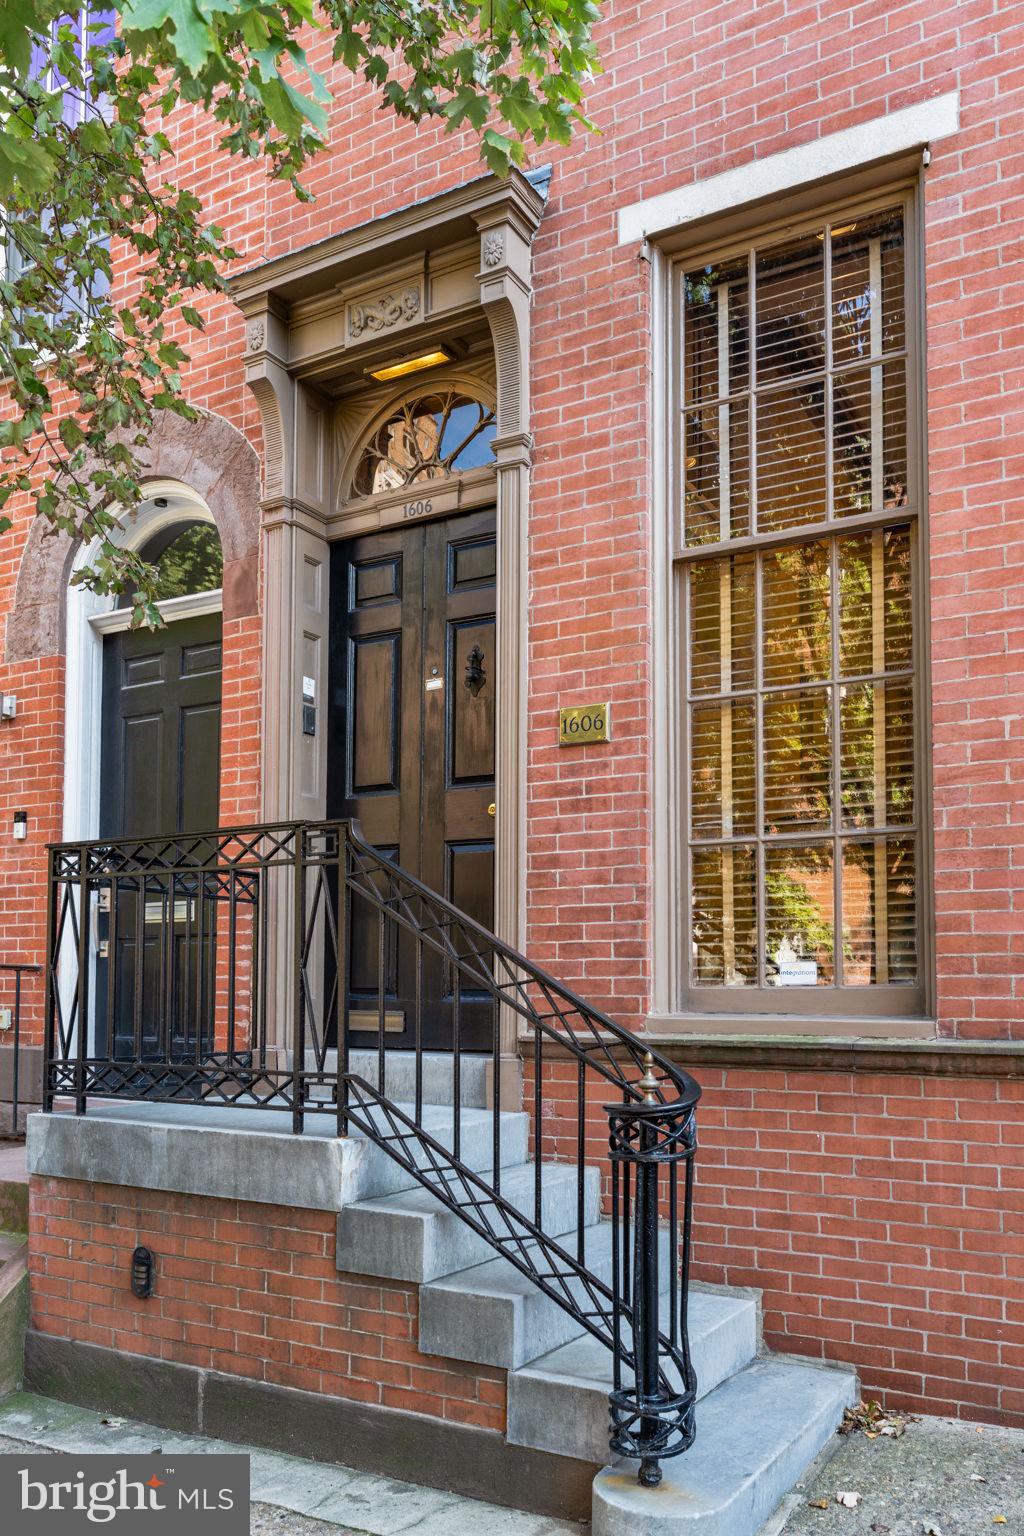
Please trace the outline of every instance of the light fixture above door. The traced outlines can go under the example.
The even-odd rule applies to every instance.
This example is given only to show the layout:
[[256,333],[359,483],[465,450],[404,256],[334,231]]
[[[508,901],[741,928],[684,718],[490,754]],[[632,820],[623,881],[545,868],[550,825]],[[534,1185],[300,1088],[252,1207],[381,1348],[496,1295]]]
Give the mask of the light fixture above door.
[[388,381],[454,361],[454,353],[443,345],[418,354],[408,354],[394,359],[384,364],[366,369],[370,377],[381,382]]

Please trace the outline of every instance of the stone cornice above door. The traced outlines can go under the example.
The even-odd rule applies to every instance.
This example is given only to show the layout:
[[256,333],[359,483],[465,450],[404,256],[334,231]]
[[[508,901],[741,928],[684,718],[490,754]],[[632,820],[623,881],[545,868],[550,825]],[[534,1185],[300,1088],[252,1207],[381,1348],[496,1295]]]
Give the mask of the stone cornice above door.
[[[381,269],[426,251],[435,251],[474,238],[482,220],[512,220],[529,239],[538,226],[544,209],[547,173],[526,176],[514,169],[506,180],[487,174],[432,198],[417,202],[305,247],[299,248],[231,278],[229,287],[237,303],[247,312],[267,295],[274,295],[288,306],[326,294],[344,280],[356,282],[364,276],[381,276]],[[499,264],[493,258],[496,247],[492,240],[490,266]]]
[[529,308],[531,293],[531,244],[543,213],[546,178],[513,171],[506,181],[489,175],[279,258],[231,279],[231,291],[246,318],[244,361],[246,380],[261,408],[265,443],[264,511],[292,502],[328,525],[336,511],[337,487],[330,422],[338,402],[372,386],[367,370],[398,356],[443,343],[471,369],[473,354],[488,353],[485,373],[497,378],[498,431],[503,438],[528,432]]

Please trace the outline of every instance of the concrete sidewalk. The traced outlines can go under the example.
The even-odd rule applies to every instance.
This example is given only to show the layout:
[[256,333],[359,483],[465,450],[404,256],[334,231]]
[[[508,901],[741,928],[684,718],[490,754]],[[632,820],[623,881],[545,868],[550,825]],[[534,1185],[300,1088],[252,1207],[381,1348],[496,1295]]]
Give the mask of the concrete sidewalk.
[[[205,1438],[187,1436],[128,1420],[104,1426],[101,1414],[22,1392],[0,1402],[0,1453],[43,1449],[55,1452],[248,1451],[251,1456],[252,1536],[492,1536],[583,1536],[586,1528],[372,1475]],[[1000,1530],[1024,1534],[1024,1432],[939,1419],[908,1420],[903,1436],[869,1438],[859,1430],[836,1439],[763,1530],[760,1536],[992,1536]],[[836,1502],[838,1493],[858,1495],[852,1507]]]
[[[1000,1531],[1024,1533],[1024,1431],[936,1418],[907,1420],[905,1432],[899,1439],[881,1435],[871,1440],[860,1430],[841,1437],[835,1454],[819,1463],[794,1491],[780,1515],[766,1527],[761,1536],[934,1536],[993,1536]],[[852,1508],[837,1502],[838,1493],[859,1494]]]
[[105,1426],[101,1414],[30,1394],[18,1392],[0,1403],[0,1452],[21,1453],[29,1449],[85,1453],[114,1451],[123,1453],[245,1451],[251,1455],[252,1532],[289,1536],[444,1536],[582,1536],[579,1526],[373,1475],[206,1438],[190,1436],[128,1420]]

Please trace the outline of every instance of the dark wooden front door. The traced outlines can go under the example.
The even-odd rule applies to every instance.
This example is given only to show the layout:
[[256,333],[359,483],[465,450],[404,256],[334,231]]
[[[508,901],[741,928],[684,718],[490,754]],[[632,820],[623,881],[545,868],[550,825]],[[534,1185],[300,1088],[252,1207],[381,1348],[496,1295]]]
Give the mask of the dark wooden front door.
[[[218,823],[221,690],[221,615],[178,621],[159,631],[125,631],[104,639],[100,830],[101,837],[150,837],[215,828]],[[102,1054],[109,1039],[115,1057],[190,1056],[209,1047],[212,1036],[212,997],[215,902],[198,877],[181,873],[115,883],[107,912],[101,914],[100,953],[97,962],[97,1049]]]
[[[494,511],[413,525],[348,542],[333,551],[328,811],[331,816],[356,818],[368,842],[489,928],[493,919],[496,654],[495,639],[496,548]],[[350,1019],[356,1043],[363,1027],[378,1028],[378,948],[376,915],[355,905],[350,946]],[[397,939],[385,959],[387,1045],[414,1045],[414,957],[412,944]],[[453,980],[437,957],[428,956],[423,969],[423,1044],[437,1049],[451,1044],[454,1024]],[[484,1048],[490,1043],[491,1001],[462,989],[459,1024],[463,1046]]]

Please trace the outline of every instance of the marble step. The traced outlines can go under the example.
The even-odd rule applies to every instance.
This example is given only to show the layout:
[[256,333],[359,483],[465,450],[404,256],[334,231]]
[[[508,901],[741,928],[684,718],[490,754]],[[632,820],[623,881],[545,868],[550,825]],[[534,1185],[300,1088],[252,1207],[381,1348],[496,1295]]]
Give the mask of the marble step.
[[[495,1254],[491,1245],[422,1186],[379,1199],[361,1201],[345,1207],[337,1218],[337,1267],[341,1271],[423,1283],[488,1262]],[[542,1167],[542,1229],[556,1237],[576,1228],[578,1205],[577,1166],[551,1163]],[[535,1164],[503,1169],[501,1195],[532,1220],[534,1210]],[[584,1169],[584,1221],[588,1227],[599,1220],[600,1176],[597,1168]],[[507,1229],[491,1204],[488,1209],[500,1232]]]
[[846,1407],[858,1398],[857,1376],[851,1370],[770,1356],[755,1361],[721,1384],[697,1406],[697,1439],[687,1452],[663,1463],[664,1480],[656,1490],[642,1489],[636,1481],[636,1464],[623,1460],[601,1470],[593,1483],[592,1536],[754,1536],[833,1435]]
[[[291,1135],[290,1115],[238,1106],[109,1102],[90,1103],[88,1115],[30,1115],[26,1167],[35,1174],[118,1184],[338,1212],[354,1201],[378,1198],[418,1186],[417,1178],[353,1125],[349,1136],[338,1138],[336,1115],[307,1110],[302,1135]],[[461,1110],[461,1158],[472,1170],[487,1175],[493,1160],[493,1114],[485,1109]],[[527,1161],[529,1124],[526,1113],[501,1113],[499,1158],[502,1167],[518,1167]],[[421,1127],[443,1147],[453,1147],[454,1117],[451,1106],[424,1104]],[[409,1155],[421,1168],[430,1165],[425,1149],[411,1136],[404,1142]],[[385,1113],[377,1107],[369,1112],[382,1133],[391,1131]],[[410,1118],[414,1107],[399,1105]]]
[[[605,1344],[586,1333],[509,1373],[507,1438],[510,1442],[602,1464],[609,1462],[608,1396],[613,1384],[612,1356]],[[701,1398],[753,1360],[759,1343],[758,1302],[754,1292],[691,1289],[688,1312],[690,1350]],[[668,1330],[670,1298],[662,1296],[660,1327]]]
[[[422,1103],[427,1104],[450,1105],[454,1102],[453,1053],[423,1051],[422,1056]],[[390,1099],[415,1104],[416,1059],[413,1051],[386,1050],[384,1070],[385,1092]],[[488,1069],[492,1059],[489,1055],[463,1053],[460,1058],[459,1085],[462,1106],[483,1109],[488,1107]],[[354,1049],[349,1054],[349,1070],[377,1088],[380,1078],[379,1056],[376,1050]],[[337,1050],[329,1050],[326,1055],[324,1069],[331,1077],[337,1074]],[[320,1088],[313,1086],[311,1096],[324,1103],[330,1098],[331,1085],[325,1084]],[[306,1069],[311,1072],[317,1070],[313,1052],[306,1052]]]
[[[342,1212],[352,1203],[366,1199],[377,1199],[403,1191],[419,1188],[418,1181],[382,1148],[353,1127],[349,1142],[359,1150],[358,1165],[355,1169],[348,1199],[341,1206]],[[494,1159],[493,1143],[494,1117],[490,1110],[469,1109],[460,1111],[459,1158],[468,1168],[489,1178]],[[520,1167],[527,1159],[528,1117],[525,1113],[501,1113],[500,1118],[500,1164],[502,1168]],[[445,1149],[455,1149],[454,1114],[451,1106],[423,1104],[422,1128]],[[431,1160],[424,1148],[410,1135],[404,1142],[404,1149],[413,1156],[417,1166],[429,1172],[432,1166]],[[386,1134],[391,1132],[384,1110],[375,1109],[372,1118]],[[411,1104],[398,1104],[411,1120],[415,1109]]]
[[[580,1322],[505,1258],[500,1258],[429,1282],[420,1288],[419,1347],[424,1352],[513,1370],[579,1336],[585,1331]],[[584,1262],[590,1272],[607,1283],[611,1276],[611,1223],[602,1222],[585,1229],[586,1242]],[[662,1230],[660,1276],[665,1290],[668,1285],[668,1235]],[[582,1307],[586,1305],[581,1281],[570,1281],[570,1291]],[[575,1255],[574,1242],[563,1245]]]

